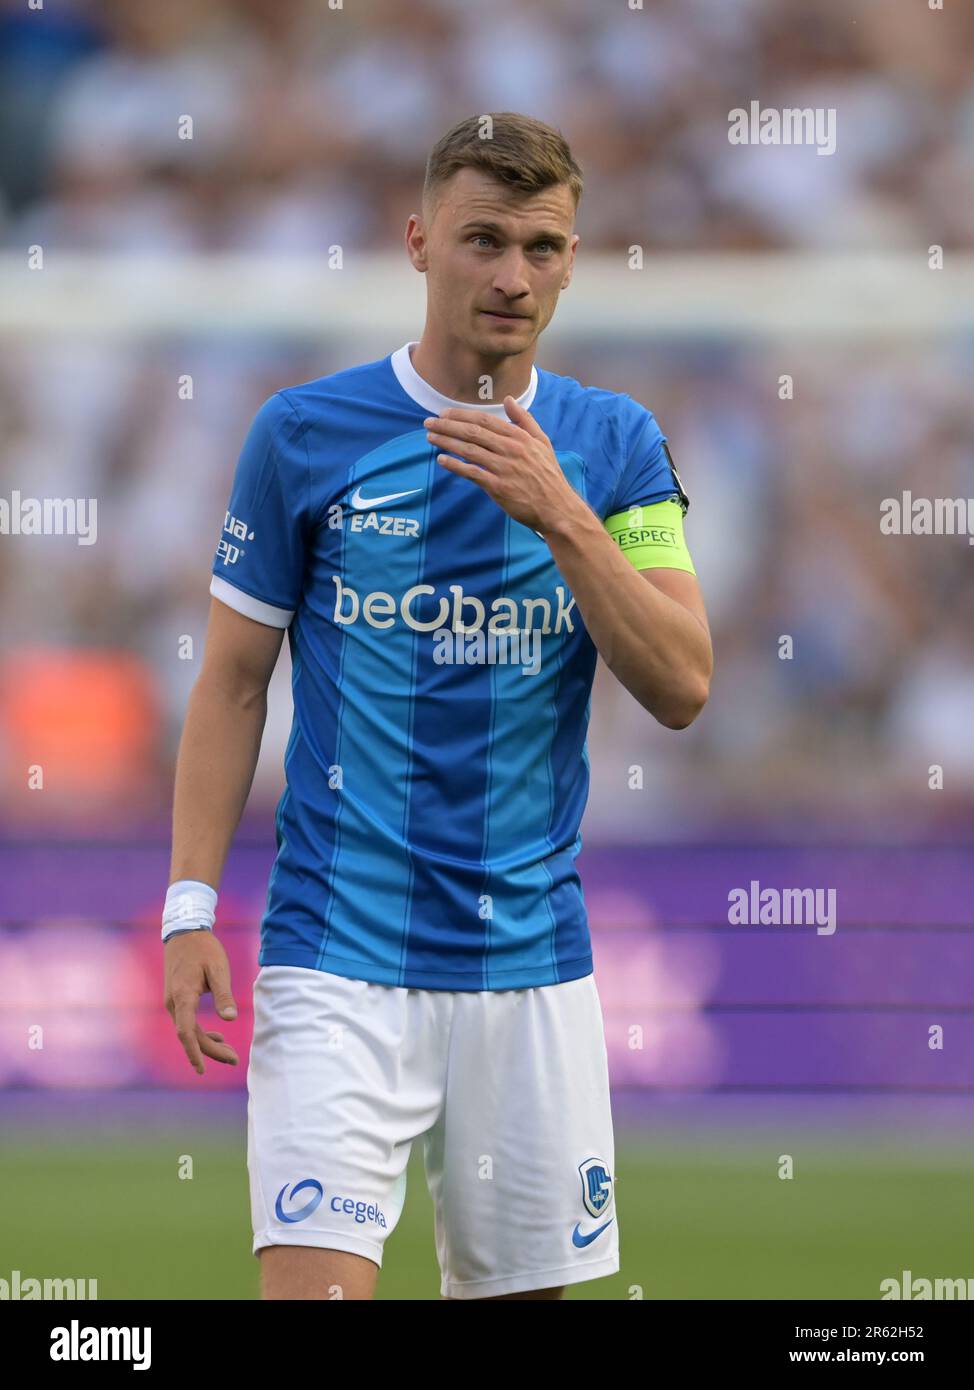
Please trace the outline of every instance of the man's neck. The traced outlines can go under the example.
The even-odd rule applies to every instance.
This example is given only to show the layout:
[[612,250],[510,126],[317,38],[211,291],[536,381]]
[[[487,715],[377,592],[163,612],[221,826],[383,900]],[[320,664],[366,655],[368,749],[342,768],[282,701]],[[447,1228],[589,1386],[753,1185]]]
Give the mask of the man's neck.
[[484,404],[481,388],[482,377],[489,376],[492,382],[492,402],[499,403],[508,395],[518,398],[529,389],[535,349],[517,355],[486,358],[467,349],[449,346],[441,349],[425,329],[422,337],[410,353],[411,364],[418,375],[442,395],[454,400],[468,402],[473,408]]

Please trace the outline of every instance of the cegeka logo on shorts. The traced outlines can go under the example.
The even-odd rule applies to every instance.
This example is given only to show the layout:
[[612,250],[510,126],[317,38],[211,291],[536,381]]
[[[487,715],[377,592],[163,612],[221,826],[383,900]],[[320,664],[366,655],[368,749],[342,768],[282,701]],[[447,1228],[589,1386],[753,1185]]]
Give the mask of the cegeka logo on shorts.
[[[279,1193],[274,1206],[277,1219],[288,1224],[295,1224],[307,1218],[317,1210],[325,1196],[322,1184],[315,1179],[309,1178],[295,1184],[289,1193],[286,1183]],[[331,1211],[337,1214],[352,1216],[357,1224],[371,1223],[385,1229],[387,1225],[386,1218],[377,1204],[338,1195],[333,1195],[327,1203]],[[306,1201],[295,1206],[293,1200],[303,1193],[311,1193]]]
[[[279,1221],[289,1224],[294,1224],[310,1216],[319,1207],[324,1195],[323,1187],[317,1180],[308,1178],[296,1184],[288,1194],[288,1183],[283,1186],[276,1199],[275,1212]],[[312,1194],[302,1203],[294,1205],[295,1198],[305,1192]],[[284,1203],[286,1193],[289,1206],[285,1210]]]

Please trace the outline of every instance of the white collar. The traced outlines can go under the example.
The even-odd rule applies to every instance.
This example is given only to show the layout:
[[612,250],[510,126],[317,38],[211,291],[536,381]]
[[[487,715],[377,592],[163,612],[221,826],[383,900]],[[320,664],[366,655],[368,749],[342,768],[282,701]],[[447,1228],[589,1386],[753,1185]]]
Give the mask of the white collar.
[[[411,360],[411,349],[417,345],[417,340],[407,343],[391,354],[391,364],[400,386],[413,400],[429,412],[437,414],[448,408],[457,407],[477,410],[507,418],[503,403],[467,402],[452,399],[437,391],[416,372]],[[532,365],[529,387],[516,399],[523,408],[528,409],[533,401],[538,385],[538,375],[536,367]]]

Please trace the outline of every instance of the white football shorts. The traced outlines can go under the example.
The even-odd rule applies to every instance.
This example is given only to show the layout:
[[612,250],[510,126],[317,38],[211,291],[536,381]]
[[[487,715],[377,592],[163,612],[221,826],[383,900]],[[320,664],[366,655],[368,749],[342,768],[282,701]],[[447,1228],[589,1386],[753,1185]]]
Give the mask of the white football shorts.
[[620,1266],[614,1194],[614,1148],[603,1018],[593,975],[542,987],[474,992],[392,987],[296,966],[263,966],[254,985],[254,1032],[248,1070],[248,1157],[255,1254],[261,1247],[281,1243],[357,1252],[381,1266],[384,1242],[401,1216],[411,1144],[422,1136],[427,1180],[435,1211],[435,1235],[444,1297],[474,1299],[574,1283],[614,1273]]

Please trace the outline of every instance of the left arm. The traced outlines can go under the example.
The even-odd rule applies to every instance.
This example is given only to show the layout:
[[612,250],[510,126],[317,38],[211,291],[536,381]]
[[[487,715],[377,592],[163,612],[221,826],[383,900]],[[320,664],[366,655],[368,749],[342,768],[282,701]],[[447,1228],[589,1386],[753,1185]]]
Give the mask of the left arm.
[[480,485],[510,516],[537,531],[547,542],[600,654],[619,681],[664,727],[687,728],[706,703],[713,663],[710,636],[700,587],[694,574],[660,567],[637,571],[606,531],[598,517],[567,481],[548,439],[528,411],[508,395],[504,402],[510,421],[473,410],[453,408],[427,420],[428,436],[433,444],[462,453],[462,458],[439,454],[440,465]]
[[711,642],[701,590],[695,575],[669,567],[637,570],[611,538],[594,512],[574,493],[578,506],[560,513],[543,534],[579,608],[588,631],[607,666],[628,691],[665,727],[682,730],[695,719],[707,701],[713,662]]

